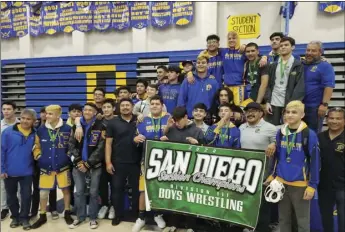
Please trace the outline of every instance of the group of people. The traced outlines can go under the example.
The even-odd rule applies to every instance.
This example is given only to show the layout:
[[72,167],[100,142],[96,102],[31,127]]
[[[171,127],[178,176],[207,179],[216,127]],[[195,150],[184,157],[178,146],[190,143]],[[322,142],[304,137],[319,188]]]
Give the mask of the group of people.
[[[101,88],[94,88],[94,103],[87,102],[84,106],[73,104],[69,107],[69,119],[64,123],[61,117],[62,109],[59,105],[48,105],[41,110],[40,121],[35,125],[37,116],[35,111],[26,108],[21,112],[20,121],[15,118],[15,102],[3,102],[2,107],[4,118],[1,122],[2,138],[1,160],[2,196],[2,220],[11,211],[11,229],[22,225],[24,230],[39,228],[47,222],[47,201],[53,219],[57,219],[56,206],[56,186],[62,190],[64,202],[64,218],[70,229],[74,229],[84,223],[89,215],[91,230],[98,227],[97,217],[101,219],[108,215],[115,227],[125,218],[124,194],[127,181],[132,189],[132,213],[137,219],[132,229],[133,232],[140,231],[146,224],[144,148],[146,139],[230,148],[265,150],[267,158],[264,179],[264,189],[273,179],[285,185],[285,194],[279,204],[271,204],[262,198],[256,231],[264,232],[271,231],[270,224],[278,220],[281,232],[299,231],[304,232],[310,231],[310,202],[317,190],[324,231],[333,231],[333,206],[337,205],[339,230],[345,232],[344,218],[345,196],[344,140],[345,110],[341,108],[328,108],[335,83],[334,69],[322,56],[322,42],[308,43],[305,60],[292,53],[296,40],[277,31],[270,36],[272,51],[266,55],[260,54],[258,44],[241,45],[237,32],[228,32],[228,48],[219,48],[219,38],[216,34],[207,37],[207,49],[198,56],[195,64],[188,60],[183,62],[183,71],[177,66],[157,66],[158,84],[150,84],[141,78],[136,82],[136,93],[131,93],[129,86],[120,86],[115,90],[116,100],[105,98],[105,91]],[[179,220],[177,227],[185,227],[196,231],[200,229],[191,215],[187,220]],[[154,212],[153,219],[161,229],[167,226],[161,212]],[[322,124],[327,112],[327,130],[322,132]],[[39,203],[40,207],[39,217],[32,225],[29,221],[30,217],[37,217]],[[72,219],[71,204],[76,212],[76,218]],[[279,219],[270,216],[272,210],[277,212],[271,215],[279,215]],[[17,196],[19,188],[20,203]],[[110,196],[107,188],[111,186]]]

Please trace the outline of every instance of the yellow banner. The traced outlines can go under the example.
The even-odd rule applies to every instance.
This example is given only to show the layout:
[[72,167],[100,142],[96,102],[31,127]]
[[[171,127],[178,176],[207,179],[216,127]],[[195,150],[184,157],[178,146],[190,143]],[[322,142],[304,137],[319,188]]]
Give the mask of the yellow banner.
[[246,39],[255,38],[259,38],[261,34],[260,23],[261,25],[261,16],[258,12],[257,14],[237,15],[233,15],[228,17],[228,31],[235,31],[239,34],[240,38]]

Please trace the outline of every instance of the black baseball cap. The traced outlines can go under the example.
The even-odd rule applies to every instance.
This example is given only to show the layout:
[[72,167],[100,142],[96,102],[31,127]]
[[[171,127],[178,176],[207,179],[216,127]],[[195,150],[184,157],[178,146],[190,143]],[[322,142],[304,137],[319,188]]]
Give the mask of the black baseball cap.
[[183,68],[186,64],[191,64],[193,67],[193,61],[191,60],[186,60],[182,62],[182,64]]
[[172,72],[181,73],[181,71],[180,67],[179,67],[176,65],[171,65],[168,67],[168,71]]
[[248,111],[250,109],[256,109],[261,111],[264,112],[264,111],[259,103],[253,102],[249,103],[244,109],[246,111]]

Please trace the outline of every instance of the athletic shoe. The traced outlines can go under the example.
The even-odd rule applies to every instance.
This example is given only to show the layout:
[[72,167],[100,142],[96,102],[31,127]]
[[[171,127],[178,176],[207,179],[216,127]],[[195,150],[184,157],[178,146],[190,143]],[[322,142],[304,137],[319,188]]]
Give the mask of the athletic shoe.
[[12,219],[12,220],[10,224],[10,228],[16,228],[20,226],[20,224],[18,220],[16,219]]
[[137,222],[135,224],[132,228],[132,232],[139,232],[145,225],[145,220],[143,220],[139,218],[135,221]]
[[74,229],[80,226],[84,221],[74,220],[72,224],[70,225],[69,226],[70,229]]
[[102,206],[100,210],[99,209],[98,218],[100,219],[104,219],[108,210],[108,207],[106,206]]
[[31,226],[32,229],[36,229],[40,227],[46,223],[47,223],[47,215],[45,214],[40,214],[40,216],[38,220]]
[[31,229],[31,225],[30,225],[29,221],[24,221],[21,223],[23,227],[23,230],[30,230]]
[[115,217],[115,210],[113,206],[111,206],[109,211],[108,218],[109,219],[114,219]]
[[71,225],[73,222],[74,221],[72,217],[71,216],[72,212],[69,210],[65,210],[64,214],[64,218],[67,225]]
[[9,215],[9,209],[3,209],[1,212],[1,221],[5,220]]
[[51,212],[52,219],[55,220],[59,219],[59,215],[57,211],[52,211],[54,212]]
[[91,220],[90,223],[90,227],[91,229],[95,229],[98,228],[98,222],[95,220]]
[[163,215],[158,215],[154,217],[154,220],[159,228],[162,229],[166,227],[166,223],[162,216]]

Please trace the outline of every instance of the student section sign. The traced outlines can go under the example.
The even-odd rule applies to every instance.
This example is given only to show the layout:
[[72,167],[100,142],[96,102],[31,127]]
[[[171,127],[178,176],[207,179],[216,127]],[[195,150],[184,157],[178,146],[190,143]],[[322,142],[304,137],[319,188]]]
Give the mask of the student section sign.
[[227,18],[228,20],[228,32],[231,31],[236,31],[238,34],[240,38],[246,39],[255,38],[259,38],[261,34],[261,16],[258,12],[257,14],[236,15],[231,15]]
[[154,209],[165,210],[230,222],[250,227],[255,228],[257,223],[261,199],[263,175],[265,164],[265,153],[242,150],[236,150],[167,142],[152,141],[148,140],[146,143],[145,164],[146,200],[148,210]]

